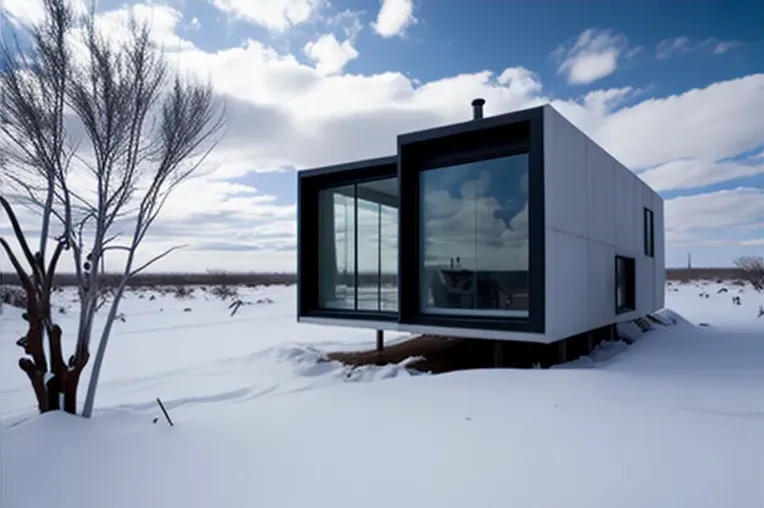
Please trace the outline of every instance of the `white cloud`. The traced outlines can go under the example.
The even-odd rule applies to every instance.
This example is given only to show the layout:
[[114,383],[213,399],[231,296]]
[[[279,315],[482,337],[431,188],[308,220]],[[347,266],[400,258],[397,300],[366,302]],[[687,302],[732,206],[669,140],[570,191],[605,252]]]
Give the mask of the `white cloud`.
[[739,46],[741,44],[736,41],[721,41],[713,45],[714,49],[713,50],[713,54],[717,55],[726,53]]
[[764,173],[764,162],[756,163],[751,161],[737,162],[696,159],[683,159],[669,162],[642,172],[639,176],[649,185],[659,192],[677,189],[686,189],[701,188],[709,185]]
[[363,29],[363,25],[361,21],[362,11],[354,11],[347,9],[346,10],[326,17],[325,18],[326,23],[329,27],[341,29],[347,39],[354,40]]
[[615,72],[618,68],[620,59],[624,56],[634,56],[639,48],[629,50],[627,38],[623,35],[613,33],[606,30],[588,29],[581,33],[572,47],[560,47],[552,55],[561,60],[557,73],[565,74],[569,84],[590,84]]
[[349,61],[356,59],[359,55],[358,51],[354,48],[350,40],[346,40],[341,43],[331,34],[324,34],[315,41],[309,42],[305,45],[304,50],[305,54],[316,63],[316,70],[323,75],[335,74],[341,71]]
[[131,13],[139,23],[148,23],[152,29],[152,34],[156,43],[163,47],[165,51],[170,52],[192,49],[195,47],[192,43],[175,34],[182,20],[182,13],[171,6],[159,4],[145,4],[137,3],[129,7],[130,11],[126,8],[99,14],[99,26],[111,37],[115,39],[127,40],[129,36],[128,21]]
[[691,45],[691,40],[687,37],[682,36],[671,39],[662,40],[658,45],[656,49],[656,54],[659,59],[664,59],[690,51]]
[[760,148],[764,139],[764,125],[749,112],[764,109],[764,74],[756,74],[741,78],[715,83],[705,88],[689,90],[681,94],[648,99],[620,109],[587,106],[587,95],[582,103],[567,101],[554,102],[562,112],[622,162],[633,169],[653,167],[680,159],[696,159],[717,161]]
[[[717,240],[715,235],[729,228],[735,228],[739,231],[743,231],[747,228],[739,226],[755,226],[764,222],[764,192],[760,189],[739,187],[735,189],[704,193],[672,199],[666,202],[666,228],[667,242],[694,244]],[[726,237],[720,242],[743,244],[751,238],[739,237]]]
[[413,16],[413,0],[382,0],[381,6],[377,16],[376,20],[372,25],[376,33],[385,38],[389,38],[397,36],[402,36],[407,28],[413,24],[417,23],[417,19]]
[[235,18],[263,26],[275,32],[282,32],[290,27],[310,21],[324,4],[324,0],[210,0],[217,8]]
[[659,59],[665,59],[704,49],[709,49],[715,55],[725,54],[741,44],[737,41],[723,41],[713,38],[708,38],[700,40],[696,40],[685,36],[680,36],[674,38],[664,39],[656,46],[656,57]]
[[[0,2],[0,10],[7,15],[11,22],[17,26],[40,22],[44,20],[45,13],[43,0],[4,0]],[[72,0],[70,5],[79,13],[86,13],[89,2],[85,0]]]
[[[177,36],[181,14],[167,6],[134,6],[137,13],[152,14],[155,38],[174,51],[171,56],[181,70],[212,80],[219,94],[227,101],[230,123],[226,138],[212,158],[219,168],[180,187],[167,206],[138,261],[148,259],[163,247],[177,242],[191,245],[156,266],[160,270],[294,270],[295,204],[284,198],[289,189],[280,188],[266,192],[239,182],[244,175],[256,188],[261,182],[258,172],[270,172],[289,166],[304,168],[396,153],[396,134],[471,118],[470,99],[484,96],[488,116],[549,102],[617,158],[633,169],[651,168],[640,174],[657,187],[680,189],[728,179],[747,170],[725,160],[743,153],[761,153],[764,125],[751,111],[764,111],[764,74],[755,74],[664,97],[646,97],[645,92],[631,87],[596,90],[574,99],[553,99],[536,73],[521,67],[461,74],[423,83],[394,70],[372,74],[327,73],[328,57],[324,57],[324,69],[303,63],[295,56],[277,51],[262,42],[251,40],[233,47],[208,52]],[[666,209],[671,241],[717,241],[721,230],[754,221],[763,222],[764,195],[750,189],[667,201]],[[110,33],[118,34],[124,11],[101,16]],[[32,233],[36,222],[25,212],[22,219]],[[296,186],[292,175],[282,181],[293,191]],[[708,227],[698,226],[699,217],[707,218]]]
[[39,22],[44,19],[44,8],[42,0],[4,0],[2,5],[3,13],[7,15],[14,24],[26,24]]

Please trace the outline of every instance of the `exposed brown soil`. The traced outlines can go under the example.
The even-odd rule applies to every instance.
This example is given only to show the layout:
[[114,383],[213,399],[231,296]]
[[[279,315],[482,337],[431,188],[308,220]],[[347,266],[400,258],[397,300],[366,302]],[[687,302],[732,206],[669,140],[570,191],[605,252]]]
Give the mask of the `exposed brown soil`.
[[346,352],[332,352],[327,355],[328,359],[352,366],[396,364],[412,357],[423,357],[424,359],[411,364],[411,367],[420,370],[443,372],[448,370],[446,365],[464,345],[466,341],[463,339],[425,335],[384,347],[383,351],[379,352],[375,350]]
[[[424,335],[385,347],[381,353],[375,350],[356,352],[333,352],[328,354],[326,358],[352,366],[396,364],[412,357],[421,357],[424,359],[408,364],[410,368],[425,372],[440,373],[470,369],[495,367],[496,341],[476,339],[469,339]],[[531,368],[530,358],[536,358],[538,350],[546,346],[530,343],[521,343],[499,342],[502,349],[501,362],[503,367]]]

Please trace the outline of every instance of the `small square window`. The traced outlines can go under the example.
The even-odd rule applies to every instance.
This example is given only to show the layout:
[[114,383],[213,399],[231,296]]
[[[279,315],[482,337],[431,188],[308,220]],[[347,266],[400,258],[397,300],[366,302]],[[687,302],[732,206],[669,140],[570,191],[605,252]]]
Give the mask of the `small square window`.
[[636,307],[635,274],[635,259],[616,255],[616,314],[634,311]]

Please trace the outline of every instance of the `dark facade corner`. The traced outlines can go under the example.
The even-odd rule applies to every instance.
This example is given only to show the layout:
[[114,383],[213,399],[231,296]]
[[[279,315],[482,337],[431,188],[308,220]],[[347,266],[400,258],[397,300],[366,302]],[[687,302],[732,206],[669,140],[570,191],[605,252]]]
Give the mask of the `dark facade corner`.
[[[403,135],[398,137],[398,174],[401,198],[400,217],[420,218],[399,224],[400,252],[417,252],[419,256],[401,256],[399,268],[400,320],[405,323],[430,326],[501,330],[534,333],[544,333],[544,177],[542,107]],[[443,182],[461,180],[486,185],[485,195],[475,197],[475,222],[473,238],[468,231],[458,247],[453,241],[453,256],[443,257],[436,249],[444,243],[437,235],[437,218],[438,212],[428,209],[433,201],[428,196],[444,195]],[[497,205],[514,199],[523,209],[511,210],[478,210],[478,206]],[[459,289],[466,284],[474,284],[475,298],[459,300]],[[480,229],[487,220],[506,229],[486,234]],[[458,254],[473,242],[476,251],[466,259]],[[522,230],[511,227],[511,220],[522,216]],[[494,222],[491,213],[507,214]],[[515,236],[511,241],[498,240],[502,235]],[[449,188],[449,197],[458,193]],[[442,286],[449,288],[443,296]]]

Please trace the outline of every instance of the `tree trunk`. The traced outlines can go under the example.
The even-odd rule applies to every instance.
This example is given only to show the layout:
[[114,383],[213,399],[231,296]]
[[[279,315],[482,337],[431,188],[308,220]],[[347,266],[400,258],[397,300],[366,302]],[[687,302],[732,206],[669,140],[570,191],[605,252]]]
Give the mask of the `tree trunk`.
[[19,359],[19,366],[27,375],[30,380],[41,413],[50,410],[50,402],[46,385],[47,364],[42,346],[44,330],[39,312],[34,298],[34,294],[28,291],[27,296],[28,300],[26,318],[29,324],[26,336],[22,340],[25,353],[32,358],[24,357]]
[[[86,349],[71,358],[68,365],[63,360],[61,339],[62,331],[58,325],[47,327],[43,326],[39,304],[28,305],[27,319],[30,325],[25,339],[25,353],[33,357],[19,359],[19,366],[28,376],[32,385],[38,404],[38,408],[41,413],[57,410],[63,410],[71,414],[76,414],[78,385],[82,372],[89,361],[89,355]],[[46,331],[49,339],[50,373],[48,370],[42,346],[44,336]]]
[[88,362],[89,358],[89,354],[85,353],[83,359],[76,360],[74,355],[70,360],[70,367],[65,378],[63,387],[64,405],[63,410],[71,414],[76,414],[77,408],[77,398],[78,386],[81,374]]
[[41,413],[48,411],[48,399],[47,392],[44,380],[44,372],[38,371],[33,361],[28,358],[19,358],[19,366],[27,375],[30,380],[38,405],[38,408]]
[[[61,338],[62,330],[58,325],[52,324],[51,307],[51,295],[53,279],[59,258],[66,244],[59,240],[46,271],[44,261],[44,246],[47,239],[46,229],[49,216],[45,215],[40,251],[33,255],[20,225],[8,201],[0,195],[0,206],[6,211],[25,258],[31,270],[31,275],[27,274],[6,241],[0,237],[0,247],[8,256],[21,282],[26,294],[26,312],[22,317],[29,323],[26,335],[17,342],[28,356],[20,359],[18,365],[28,375],[41,413],[64,408],[73,408],[69,412],[76,414],[76,396],[78,380],[88,358],[87,351],[77,356],[83,360],[76,363],[72,361],[69,369],[63,359]],[[46,358],[44,340],[46,334],[48,339],[48,357]],[[49,201],[52,194],[49,187]],[[67,393],[71,401],[67,402]]]
[[61,400],[60,396],[61,392],[61,381],[58,376],[52,375],[54,376],[50,376],[49,380],[46,384],[48,401],[48,411],[61,410]]
[[69,365],[64,362],[61,343],[62,329],[57,325],[53,325],[48,331],[50,351],[51,369],[53,375],[48,385],[49,406],[51,410],[63,410],[71,414],[76,414],[76,400],[78,384],[81,373],[88,360],[87,354],[82,361],[76,362],[74,357],[70,358]]
[[80,372],[71,371],[69,376],[67,377],[63,392],[64,400],[64,405],[63,410],[68,413],[72,414],[76,414],[77,408],[77,394],[78,384],[80,376]]
[[[90,418],[93,412],[95,395],[97,389],[100,372],[111,331],[113,325],[118,311],[120,302],[123,296],[129,276],[126,271],[124,278],[115,292],[113,298],[111,308],[101,333],[101,338],[95,356],[82,413],[83,418]],[[128,268],[130,267],[129,261]]]

